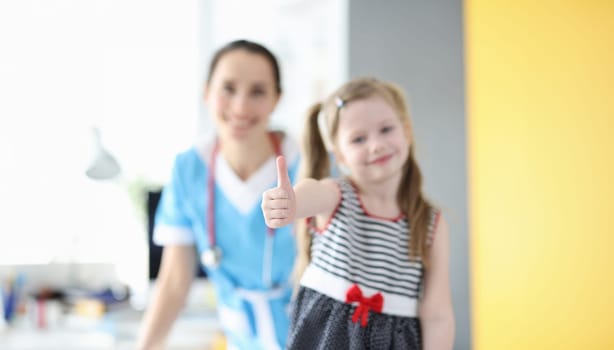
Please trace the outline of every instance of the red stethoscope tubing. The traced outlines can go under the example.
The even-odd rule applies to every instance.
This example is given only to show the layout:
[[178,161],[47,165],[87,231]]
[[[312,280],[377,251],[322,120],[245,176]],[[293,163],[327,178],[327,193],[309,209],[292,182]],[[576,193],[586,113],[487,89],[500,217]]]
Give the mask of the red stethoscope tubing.
[[[209,248],[212,249],[216,246],[215,223],[215,211],[214,207],[215,199],[215,162],[218,150],[218,143],[216,142],[211,155],[211,160],[209,166],[209,171],[207,185],[208,195],[207,219]],[[282,154],[280,145],[278,140],[272,132],[269,136],[275,152],[276,156],[281,156]],[[274,230],[267,226],[267,233],[270,237],[274,234]]]

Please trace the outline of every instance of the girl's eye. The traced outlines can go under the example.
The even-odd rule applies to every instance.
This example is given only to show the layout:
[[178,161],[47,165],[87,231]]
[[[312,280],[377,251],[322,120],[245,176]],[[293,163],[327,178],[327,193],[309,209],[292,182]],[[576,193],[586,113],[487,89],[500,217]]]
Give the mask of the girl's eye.
[[364,136],[359,136],[351,139],[351,143],[358,144],[362,143],[366,141],[366,137]]
[[390,126],[386,126],[381,129],[381,132],[385,134],[386,133],[388,133],[394,130],[394,127]]

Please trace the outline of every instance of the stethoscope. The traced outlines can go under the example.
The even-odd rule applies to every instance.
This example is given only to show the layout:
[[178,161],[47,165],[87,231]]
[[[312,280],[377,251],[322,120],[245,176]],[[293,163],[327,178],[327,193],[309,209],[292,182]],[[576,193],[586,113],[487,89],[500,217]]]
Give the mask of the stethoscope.
[[[208,239],[209,247],[201,253],[201,263],[208,268],[213,269],[219,267],[222,257],[222,252],[220,248],[216,243],[215,224],[215,212],[214,208],[215,198],[215,168],[216,158],[218,151],[218,143],[216,142],[212,151],[208,177],[207,182],[208,197],[207,218]],[[272,241],[274,234],[274,230],[267,226],[267,231],[265,243],[265,251],[263,265],[263,269],[264,273],[263,278],[265,285],[271,285],[272,248]],[[276,156],[282,155],[280,145],[277,138],[272,133],[269,134]]]

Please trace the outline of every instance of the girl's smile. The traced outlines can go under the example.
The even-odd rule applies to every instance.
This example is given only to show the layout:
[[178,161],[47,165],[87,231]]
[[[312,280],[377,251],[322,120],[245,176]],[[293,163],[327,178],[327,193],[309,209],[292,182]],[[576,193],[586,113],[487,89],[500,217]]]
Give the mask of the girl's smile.
[[387,163],[393,156],[393,154],[389,154],[378,158],[370,162],[369,164],[379,165],[383,165]]

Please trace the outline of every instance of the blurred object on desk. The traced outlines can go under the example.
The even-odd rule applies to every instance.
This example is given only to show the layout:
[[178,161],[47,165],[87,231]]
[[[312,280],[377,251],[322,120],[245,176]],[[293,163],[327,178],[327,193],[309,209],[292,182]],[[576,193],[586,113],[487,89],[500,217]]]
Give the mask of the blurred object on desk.
[[11,272],[6,278],[0,278],[0,296],[2,299],[2,314],[3,324],[9,323],[14,316],[22,299],[24,280],[25,279],[23,274],[19,273],[15,276],[15,272]]

